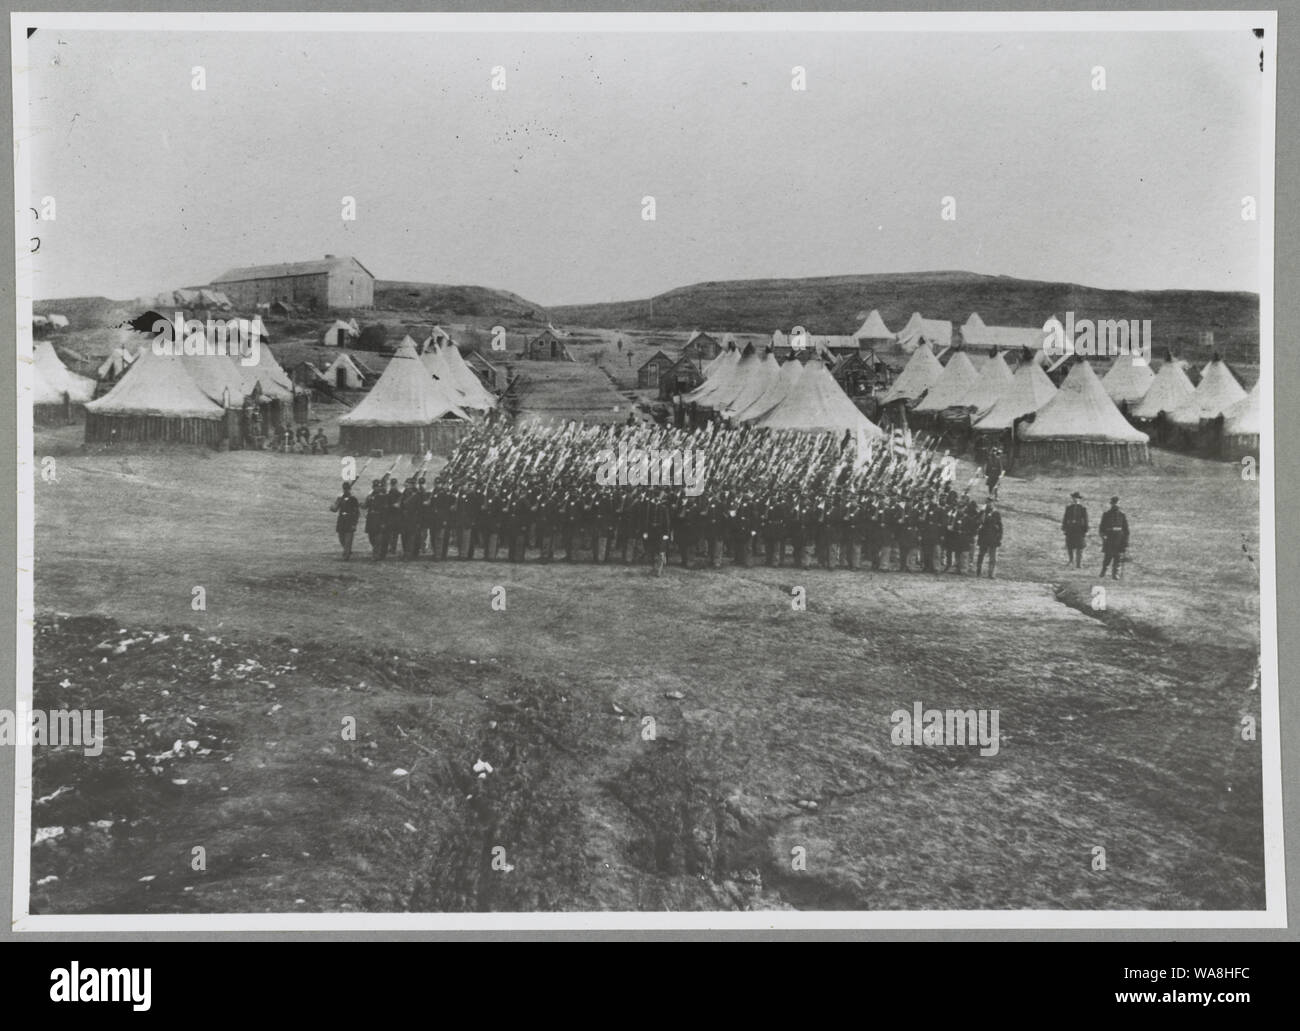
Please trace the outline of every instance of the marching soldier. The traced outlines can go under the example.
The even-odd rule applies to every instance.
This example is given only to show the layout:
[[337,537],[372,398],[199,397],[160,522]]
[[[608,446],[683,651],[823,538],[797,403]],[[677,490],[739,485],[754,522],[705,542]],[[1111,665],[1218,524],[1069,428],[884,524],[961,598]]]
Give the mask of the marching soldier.
[[422,530],[422,502],[416,478],[412,477],[407,481],[401,504],[401,532],[404,557],[408,560],[418,557],[420,549],[420,538]]
[[1100,576],[1105,577],[1108,568],[1112,571],[1112,579],[1119,579],[1120,570],[1129,542],[1129,525],[1126,515],[1119,509],[1119,496],[1111,496],[1110,507],[1103,515],[1100,522],[1099,531],[1103,546],[1103,564]]
[[661,576],[666,562],[666,554],[672,540],[672,527],[670,511],[662,490],[657,490],[653,496],[640,503],[637,512],[640,536],[651,559],[653,574],[657,577]]
[[927,572],[936,573],[936,555],[943,545],[946,522],[944,510],[938,500],[932,498],[925,507],[923,528],[922,529],[923,569]]
[[343,561],[350,559],[355,531],[360,515],[360,506],[358,501],[351,493],[352,482],[344,481],[342,485],[342,492],[331,506],[330,511],[337,513],[336,532],[343,549]]
[[382,528],[384,497],[381,480],[373,480],[370,492],[362,505],[366,512],[364,529],[372,548],[372,558],[377,559],[381,558]]

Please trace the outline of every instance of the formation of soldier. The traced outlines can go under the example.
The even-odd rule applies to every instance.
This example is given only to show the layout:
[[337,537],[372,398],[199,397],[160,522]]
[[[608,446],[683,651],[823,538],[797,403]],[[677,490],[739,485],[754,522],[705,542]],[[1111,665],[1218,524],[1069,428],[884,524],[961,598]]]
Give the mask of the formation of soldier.
[[710,426],[696,431],[649,425],[518,428],[499,423],[482,426],[463,440],[436,478],[420,470],[403,480],[389,472],[374,480],[359,506],[374,558],[527,560],[532,550],[541,561],[650,562],[657,575],[675,556],[683,566],[724,564],[835,568],[970,573],[995,575],[997,553],[1002,543],[1002,518],[992,497],[982,506],[955,482],[956,460],[909,442]]

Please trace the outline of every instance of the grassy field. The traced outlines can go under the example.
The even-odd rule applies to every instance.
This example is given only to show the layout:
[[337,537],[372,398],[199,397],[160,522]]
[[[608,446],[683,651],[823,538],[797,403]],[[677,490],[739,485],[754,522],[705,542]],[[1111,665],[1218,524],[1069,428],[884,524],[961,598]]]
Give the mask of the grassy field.
[[[1120,476],[1048,474],[1004,483],[1006,538],[998,579],[764,568],[669,571],[657,580],[642,566],[340,561],[328,504],[337,490],[338,458],[198,451],[85,452],[70,428],[38,433],[37,454],[58,457],[58,482],[37,484],[35,705],[105,709],[107,745],[98,759],[68,749],[38,750],[33,827],[63,830],[32,848],[33,912],[137,912],[840,908],[1238,909],[1263,907],[1261,779],[1258,745],[1238,735],[1242,716],[1258,717],[1257,483],[1241,480],[1233,467],[1159,453],[1154,467]],[[1110,492],[1120,493],[1133,526],[1132,560],[1100,613],[1089,604],[1101,557],[1093,539],[1084,571],[1067,571],[1057,525],[1069,490],[1084,492],[1095,523]],[[891,745],[891,712],[923,706],[998,709],[1001,750]],[[793,586],[807,589],[807,612],[791,610]],[[1092,869],[1093,847],[1106,848],[1107,869]],[[206,610],[192,609],[194,587],[205,588]],[[491,607],[496,586],[505,588],[506,611]],[[205,849],[206,870],[193,869],[194,847]]]

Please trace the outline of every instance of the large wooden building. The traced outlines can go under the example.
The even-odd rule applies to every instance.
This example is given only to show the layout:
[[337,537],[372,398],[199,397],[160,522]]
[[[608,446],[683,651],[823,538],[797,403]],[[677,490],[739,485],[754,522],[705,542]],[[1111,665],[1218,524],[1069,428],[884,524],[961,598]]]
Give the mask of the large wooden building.
[[321,260],[231,269],[215,280],[212,286],[219,287],[236,308],[250,309],[258,305],[278,302],[292,306],[319,309],[369,308],[374,306],[374,276],[354,257],[327,255]]

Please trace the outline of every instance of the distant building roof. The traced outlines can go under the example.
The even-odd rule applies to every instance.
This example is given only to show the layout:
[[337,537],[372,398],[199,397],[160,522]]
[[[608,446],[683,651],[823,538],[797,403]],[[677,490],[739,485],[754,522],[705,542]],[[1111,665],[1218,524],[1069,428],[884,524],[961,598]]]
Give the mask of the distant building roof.
[[354,264],[373,279],[373,275],[355,257],[331,255],[319,260],[232,268],[212,281],[216,283],[288,277],[292,276],[315,275],[334,271],[342,266]]

